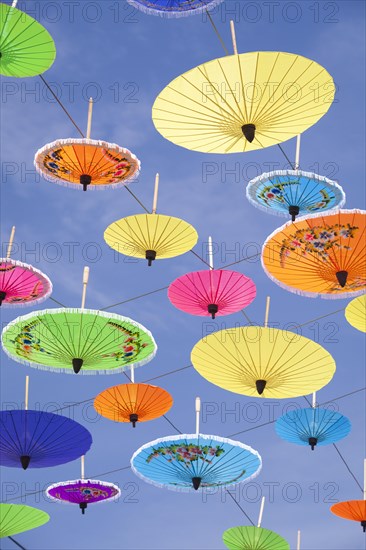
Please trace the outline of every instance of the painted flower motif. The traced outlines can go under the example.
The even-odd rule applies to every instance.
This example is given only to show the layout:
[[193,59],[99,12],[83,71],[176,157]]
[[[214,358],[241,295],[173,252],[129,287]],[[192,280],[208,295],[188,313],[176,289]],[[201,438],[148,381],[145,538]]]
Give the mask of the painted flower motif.
[[313,241],[314,239],[314,235],[310,233],[309,233],[304,236],[304,237],[306,241]]
[[213,461],[206,457],[220,456],[225,451],[220,447],[189,445],[186,446],[173,444],[168,447],[161,447],[154,449],[152,453],[146,459],[147,463],[150,463],[154,458],[170,456],[169,457],[168,461],[171,462],[175,460],[182,463],[188,468],[192,462],[202,461],[206,463],[210,463]]

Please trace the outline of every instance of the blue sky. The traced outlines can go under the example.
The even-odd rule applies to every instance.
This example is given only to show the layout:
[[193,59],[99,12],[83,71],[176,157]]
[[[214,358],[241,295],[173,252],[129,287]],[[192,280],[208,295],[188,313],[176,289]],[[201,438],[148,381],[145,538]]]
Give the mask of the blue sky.
[[[159,170],[161,177],[159,212],[181,217],[194,225],[200,237],[195,252],[204,256],[208,234],[218,246],[214,261],[218,267],[259,251],[264,240],[282,221],[251,208],[244,195],[247,181],[272,167],[280,169],[287,163],[277,147],[240,155],[206,155],[182,149],[163,139],[156,131],[151,120],[151,105],[162,88],[178,75],[203,62],[223,55],[222,48],[209,23],[202,16],[167,20],[137,13],[124,1],[38,2],[20,0],[19,6],[36,15],[50,31],[57,45],[57,61],[44,77],[54,84],[74,119],[85,129],[88,97],[97,95],[91,136],[124,145],[137,155],[143,165],[139,179],[130,188],[148,207],[152,201],[154,175]],[[2,79],[1,109],[2,206],[1,215],[1,238],[6,241],[12,225],[17,227],[14,257],[35,265],[49,275],[54,285],[54,298],[69,306],[80,306],[82,268],[87,263],[91,269],[86,307],[98,309],[165,286],[181,274],[203,268],[202,263],[190,253],[169,261],[156,262],[149,270],[144,262],[116,257],[103,241],[104,228],[117,219],[142,211],[125,190],[81,193],[51,184],[34,175],[33,158],[37,149],[58,138],[77,137],[76,131],[58,105],[49,98],[39,79]],[[365,208],[364,165],[364,2],[354,1],[321,2],[229,2],[215,13],[215,21],[228,47],[230,11],[235,10],[239,51],[274,50],[298,53],[317,61],[329,71],[338,86],[336,100],[326,116],[304,134],[302,141],[301,167],[338,180],[347,192],[347,208]],[[242,513],[224,492],[214,495],[184,495],[151,487],[126,470],[102,478],[119,484],[123,495],[118,503],[91,507],[83,518],[77,508],[48,503],[41,495],[29,496],[25,501],[49,512],[52,520],[44,527],[16,537],[28,550],[105,549],[223,549],[222,533],[227,528],[248,523]],[[235,436],[259,451],[263,459],[263,470],[254,483],[237,490],[236,499],[255,522],[261,495],[268,497],[262,525],[283,535],[294,549],[297,529],[302,529],[303,550],[361,550],[365,545],[360,525],[334,517],[328,510],[334,500],[362,498],[361,492],[332,446],[320,448],[314,452],[278,440],[272,424]],[[264,402],[225,392],[202,379],[192,368],[155,381],[174,395],[174,405],[168,416],[183,433],[194,431],[194,397],[201,395],[204,411],[217,411],[203,417],[202,432],[226,436],[257,426],[282,413],[286,402]],[[208,330],[230,327],[246,322],[241,313],[225,318],[213,326],[172,308],[164,291],[109,310],[133,318],[152,331],[159,347],[156,359],[136,372],[136,381],[143,381],[189,365],[191,348]],[[12,362],[2,352],[1,383],[2,408],[23,399],[25,374],[30,374],[30,404],[53,409],[93,397],[108,386],[125,382],[125,377],[73,377],[36,371]],[[175,433],[172,427],[163,419],[132,428],[95,417],[91,403],[63,411],[88,427],[95,441],[86,459],[86,474],[92,476],[127,466],[134,451],[147,441]],[[321,403],[365,386],[365,341],[363,335],[348,325],[342,312],[303,327],[303,335],[318,340],[334,357],[338,367],[333,381],[318,394]],[[270,320],[282,327],[289,322],[304,323],[342,308],[348,302],[303,298],[280,289],[265,276],[258,259],[238,264],[235,269],[253,278],[257,286],[257,298],[246,311],[252,320],[262,324],[267,294],[272,297]],[[76,478],[80,474],[78,461],[57,468],[23,471],[5,468],[0,471],[2,502],[45,487],[52,482]],[[364,425],[365,401],[362,392],[335,402],[338,409],[352,420],[352,433],[338,447],[361,484],[365,450]],[[1,310],[1,326],[28,310]],[[293,159],[295,140],[282,145]],[[7,538],[1,542],[5,549],[15,548]],[[50,300],[43,307],[55,307]],[[304,406],[304,398],[294,400]]]

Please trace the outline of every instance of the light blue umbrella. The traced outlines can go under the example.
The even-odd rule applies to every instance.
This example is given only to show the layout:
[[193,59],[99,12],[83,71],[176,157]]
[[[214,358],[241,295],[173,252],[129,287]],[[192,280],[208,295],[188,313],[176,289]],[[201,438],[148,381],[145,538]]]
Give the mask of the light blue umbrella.
[[182,17],[192,15],[199,14],[212,9],[223,2],[223,0],[128,0],[128,3],[144,13],[151,15],[155,15],[165,17]]
[[336,208],[341,208],[345,203],[346,198],[342,187],[334,181],[314,173],[297,170],[282,170],[263,174],[251,180],[246,188],[246,195],[250,203],[261,210],[268,213],[285,217],[290,215],[294,222],[297,215],[305,215],[322,212]]
[[302,445],[310,445],[312,450],[318,445],[320,446],[330,444],[342,439],[348,435],[351,429],[351,425],[349,419],[337,412],[325,408],[312,407],[292,411],[284,415],[277,420],[275,426],[276,432],[279,437],[291,443]]
[[204,435],[199,432],[199,423],[200,401],[197,397],[196,404],[196,411],[197,417],[195,434],[185,434],[161,438],[144,445],[134,453],[131,459],[131,466],[134,473],[145,481],[159,487],[180,491],[192,492],[209,487],[231,486],[254,478],[261,470],[262,461],[259,453],[243,443],[212,435]]

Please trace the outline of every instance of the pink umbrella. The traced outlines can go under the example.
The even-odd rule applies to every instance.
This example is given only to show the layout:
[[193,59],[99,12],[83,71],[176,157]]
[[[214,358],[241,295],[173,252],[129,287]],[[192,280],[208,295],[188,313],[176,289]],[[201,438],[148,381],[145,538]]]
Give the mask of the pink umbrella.
[[193,315],[204,316],[211,315],[214,320],[216,315],[221,316],[231,314],[239,311],[248,306],[254,299],[256,295],[256,287],[253,281],[249,278],[237,272],[222,270],[214,270],[212,266],[212,243],[210,238],[209,242],[210,258],[210,270],[200,271],[187,274],[180,277],[173,282],[169,287],[168,292],[168,296],[173,305],[179,309]]
[[32,266],[10,258],[15,230],[13,226],[6,258],[0,258],[0,306],[11,307],[33,306],[42,302],[48,298],[52,291],[52,284],[48,277]]

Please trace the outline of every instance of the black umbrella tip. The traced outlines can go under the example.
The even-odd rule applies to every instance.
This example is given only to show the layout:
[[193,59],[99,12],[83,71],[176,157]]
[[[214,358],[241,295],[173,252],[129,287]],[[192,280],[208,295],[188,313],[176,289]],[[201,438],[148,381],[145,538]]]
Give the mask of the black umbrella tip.
[[363,532],[366,533],[366,520],[362,520],[364,521],[361,521],[361,525],[363,529]]
[[81,502],[80,504],[79,502],[79,508],[81,509],[83,516],[85,513],[85,511],[87,507],[87,503],[85,502]]
[[72,363],[73,369],[75,374],[78,374],[80,371],[83,365],[83,359],[79,358],[73,358]]
[[3,301],[6,297],[6,292],[2,291],[0,291],[0,306],[1,306]]
[[209,304],[208,307],[208,313],[211,314],[213,320],[214,319],[215,319],[216,314],[218,313],[218,309],[219,309],[217,305],[215,304]]
[[20,456],[20,461],[23,469],[26,470],[28,468],[31,458],[29,455],[24,455]]
[[310,446],[311,446],[311,450],[314,451],[314,449],[318,442],[318,439],[315,437],[309,437],[308,441]]
[[153,261],[156,259],[156,255],[157,255],[156,251],[152,250],[146,250],[146,256],[145,256],[148,261],[148,266],[151,266]]
[[253,124],[244,124],[241,128],[244,136],[248,142],[252,143],[255,137],[256,126]]
[[348,272],[346,271],[338,271],[336,274],[336,275],[338,282],[343,289],[346,285],[348,276]]
[[294,222],[296,220],[296,216],[298,216],[300,211],[300,210],[299,206],[294,205],[290,205],[289,208],[289,214],[290,214],[292,218],[292,222]]
[[259,395],[262,395],[265,389],[267,382],[264,380],[257,380],[256,383],[256,388]]
[[83,187],[83,191],[87,191],[87,187],[91,184],[92,179],[90,175],[84,174],[80,176],[80,183]]
[[192,480],[193,488],[197,491],[199,488],[201,484],[202,478],[200,477],[193,477]]
[[136,413],[132,413],[131,415],[130,413],[130,421],[132,424],[133,428],[137,427],[136,426],[136,422],[138,422],[138,415]]

